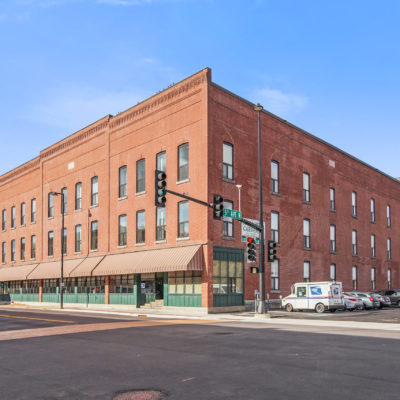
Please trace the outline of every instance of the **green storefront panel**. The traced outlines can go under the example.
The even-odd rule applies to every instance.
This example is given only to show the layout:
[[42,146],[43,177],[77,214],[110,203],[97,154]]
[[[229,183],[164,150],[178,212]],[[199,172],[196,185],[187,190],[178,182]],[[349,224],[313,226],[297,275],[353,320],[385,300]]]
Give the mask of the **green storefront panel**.
[[43,293],[42,298],[42,300],[43,302],[58,303],[60,302],[60,298],[59,294],[49,293]]
[[181,295],[172,294],[168,295],[168,305],[170,306],[183,307],[201,307],[201,295],[182,295]]
[[133,293],[122,293],[124,294],[118,293],[113,293],[109,295],[109,304],[120,305],[136,305],[136,295]]

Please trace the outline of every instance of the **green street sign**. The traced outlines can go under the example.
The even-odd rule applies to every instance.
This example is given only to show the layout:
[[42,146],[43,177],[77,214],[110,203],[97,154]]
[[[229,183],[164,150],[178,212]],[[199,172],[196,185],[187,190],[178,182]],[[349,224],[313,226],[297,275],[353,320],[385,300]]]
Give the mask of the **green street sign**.
[[226,217],[236,219],[241,219],[242,217],[242,213],[240,211],[236,210],[226,209],[224,208],[223,212],[223,216]]

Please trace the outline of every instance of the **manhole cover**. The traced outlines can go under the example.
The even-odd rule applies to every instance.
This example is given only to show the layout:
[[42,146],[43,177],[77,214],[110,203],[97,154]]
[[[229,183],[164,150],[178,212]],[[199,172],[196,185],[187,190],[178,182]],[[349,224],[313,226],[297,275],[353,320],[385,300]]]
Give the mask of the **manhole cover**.
[[134,390],[127,392],[121,393],[112,398],[114,399],[112,400],[162,400],[166,399],[166,395],[163,393],[159,391],[153,390]]

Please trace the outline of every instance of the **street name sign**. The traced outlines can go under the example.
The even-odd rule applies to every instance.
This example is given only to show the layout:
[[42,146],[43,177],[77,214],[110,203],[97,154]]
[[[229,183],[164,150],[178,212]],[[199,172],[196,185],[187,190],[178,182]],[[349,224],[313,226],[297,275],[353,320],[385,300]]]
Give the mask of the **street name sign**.
[[224,208],[223,212],[223,216],[226,217],[236,219],[241,219],[242,217],[242,213],[240,211],[236,210],[226,209]]

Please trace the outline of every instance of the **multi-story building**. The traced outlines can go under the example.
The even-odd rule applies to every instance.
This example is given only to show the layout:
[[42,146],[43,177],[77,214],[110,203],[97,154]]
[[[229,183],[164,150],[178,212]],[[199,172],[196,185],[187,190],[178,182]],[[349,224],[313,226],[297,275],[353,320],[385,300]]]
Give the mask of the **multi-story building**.
[[[2,260],[0,280],[13,301],[59,302],[62,240],[64,249],[65,303],[139,305],[162,298],[164,306],[198,307],[214,312],[229,307],[240,308],[254,299],[254,291],[259,288],[258,275],[250,274],[239,222],[231,219],[214,220],[210,208],[167,193],[166,207],[156,207],[154,199],[154,170],[166,171],[168,189],[211,203],[215,193],[223,196],[226,208],[236,209],[240,208],[245,218],[258,219],[257,113],[253,104],[213,83],[210,69],[205,69],[116,116],[109,115],[42,151],[38,157],[0,177],[1,242]],[[266,264],[266,289],[273,299],[287,294],[292,283],[304,280],[335,280],[343,282],[344,288],[366,290],[399,286],[400,247],[396,245],[400,231],[400,182],[327,143],[264,110],[261,114],[263,195],[266,236],[278,242],[278,260]]]

